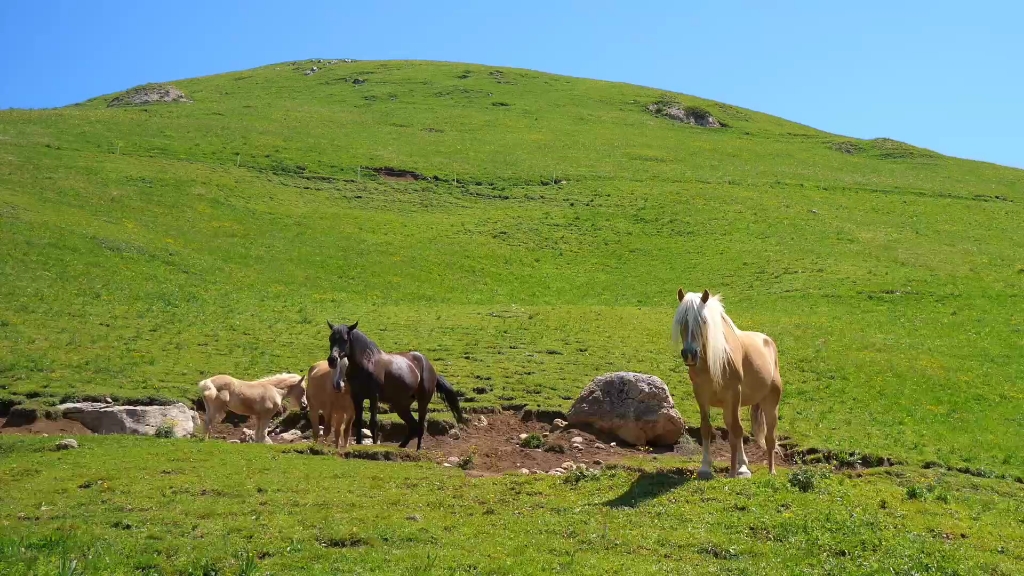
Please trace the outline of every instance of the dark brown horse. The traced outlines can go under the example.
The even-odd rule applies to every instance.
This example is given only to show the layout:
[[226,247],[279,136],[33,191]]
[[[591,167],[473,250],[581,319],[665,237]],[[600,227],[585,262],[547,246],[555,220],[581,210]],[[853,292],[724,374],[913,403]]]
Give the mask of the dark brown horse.
[[[448,382],[436,372],[431,363],[419,352],[395,353],[384,352],[364,334],[356,329],[358,322],[350,326],[333,324],[328,320],[330,331],[328,364],[334,370],[343,357],[349,360],[344,381],[350,386],[356,411],[354,430],[357,444],[362,442],[363,402],[369,399],[370,411],[370,429],[374,444],[378,442],[378,418],[379,401],[384,401],[407,425],[407,434],[398,446],[405,448],[415,435],[417,439],[417,451],[421,446],[428,406],[436,390],[440,393],[442,400],[452,412],[459,424],[464,422],[456,392]],[[414,400],[418,403],[418,421],[414,418],[410,409]],[[341,390],[340,369],[335,383],[335,390]]]

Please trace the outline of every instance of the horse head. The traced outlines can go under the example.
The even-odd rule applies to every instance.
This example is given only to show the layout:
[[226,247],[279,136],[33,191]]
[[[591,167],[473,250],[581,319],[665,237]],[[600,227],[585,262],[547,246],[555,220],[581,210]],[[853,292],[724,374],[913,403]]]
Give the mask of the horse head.
[[331,369],[336,369],[340,359],[348,357],[351,349],[351,333],[357,329],[358,321],[349,326],[343,324],[339,325],[335,325],[328,320],[327,323],[331,333],[329,337],[329,355],[327,359],[328,364]]

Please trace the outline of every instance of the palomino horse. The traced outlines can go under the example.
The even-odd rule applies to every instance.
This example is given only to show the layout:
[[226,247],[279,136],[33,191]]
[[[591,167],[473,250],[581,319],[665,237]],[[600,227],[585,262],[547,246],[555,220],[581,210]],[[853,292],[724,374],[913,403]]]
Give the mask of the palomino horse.
[[218,375],[202,381],[198,384],[205,406],[205,435],[208,440],[212,426],[221,420],[227,410],[243,415],[254,417],[256,442],[263,443],[272,443],[266,435],[267,428],[272,418],[280,411],[285,400],[291,399],[301,407],[305,406],[305,390],[302,384],[305,377],[289,372],[266,377],[254,382],[243,381],[227,375]]
[[731,458],[730,477],[747,478],[751,476],[742,443],[743,433],[740,412],[741,406],[751,406],[751,423],[753,436],[759,445],[766,448],[769,472],[775,474],[776,428],[782,388],[776,344],[771,338],[761,333],[740,331],[726,313],[718,295],[712,297],[706,289],[702,294],[685,293],[680,288],[677,294],[679,302],[673,325],[673,338],[687,367],[694,394],[700,410],[703,459],[697,477],[709,480],[713,475],[710,447],[713,431],[710,419],[710,407],[723,409],[730,445]]
[[355,418],[355,410],[350,387],[342,380],[342,391],[334,391],[334,381],[346,371],[348,364],[348,359],[341,359],[336,369],[331,369],[327,361],[320,361],[309,368],[306,379],[306,395],[309,419],[312,425],[313,444],[319,442],[319,417],[322,412],[324,419],[324,438],[329,437],[333,429],[335,448],[347,447]]
[[[436,389],[459,423],[464,422],[456,392],[420,352],[391,354],[383,351],[365,335],[356,329],[358,322],[350,326],[333,324],[327,321],[330,329],[328,365],[333,369],[338,367],[341,359],[348,359],[349,363],[345,375],[345,381],[350,386],[356,410],[356,444],[361,443],[363,401],[368,399],[370,407],[370,429],[374,444],[378,442],[378,427],[377,418],[380,400],[384,401],[400,416],[407,426],[406,436],[398,446],[404,448],[416,435],[418,451],[421,446],[429,403]],[[413,418],[410,408],[415,399],[418,407],[418,421]],[[337,391],[341,389],[340,370],[334,386]]]

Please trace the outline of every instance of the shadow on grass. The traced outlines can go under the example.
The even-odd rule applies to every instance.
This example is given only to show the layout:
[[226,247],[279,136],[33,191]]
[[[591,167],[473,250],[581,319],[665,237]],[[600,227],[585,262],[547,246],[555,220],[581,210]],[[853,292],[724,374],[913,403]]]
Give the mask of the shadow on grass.
[[634,508],[647,501],[666,493],[695,480],[696,476],[693,470],[685,468],[668,470],[660,470],[652,472],[641,472],[634,480],[624,493],[612,499],[605,502],[605,506],[614,507],[625,507]]

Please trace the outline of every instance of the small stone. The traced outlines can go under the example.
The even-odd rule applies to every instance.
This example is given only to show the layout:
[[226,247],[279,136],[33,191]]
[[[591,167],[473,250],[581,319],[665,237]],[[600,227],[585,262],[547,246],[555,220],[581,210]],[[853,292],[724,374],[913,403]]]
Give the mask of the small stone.
[[456,464],[460,461],[459,457],[452,456],[447,458],[447,462],[452,464]]
[[280,440],[287,442],[292,442],[297,441],[302,438],[302,434],[298,429],[294,429],[280,434]]
[[241,443],[240,442],[240,440],[236,439],[235,439],[228,440],[228,443],[237,444]]
[[550,434],[549,432],[545,432],[541,434],[542,439],[546,439],[549,438]]
[[593,461],[592,459],[592,464],[596,466],[603,466],[604,462],[602,460],[598,459],[594,459]]
[[112,398],[106,397],[102,401],[106,404],[113,404]]
[[477,426],[484,427],[488,425],[487,419],[482,415],[477,415],[474,419],[473,423]]
[[373,440],[370,438],[363,438],[361,445],[371,445],[373,444]]
[[538,469],[533,469],[529,472],[534,475],[544,474],[544,472]]
[[461,434],[459,430],[457,429],[452,429],[448,434],[448,438],[454,440],[460,440],[461,438]]
[[366,429],[362,429],[362,436],[365,437],[372,437],[370,430]]
[[453,465],[447,462],[442,464],[443,467],[452,467]]
[[526,438],[530,435],[526,433],[522,433],[518,435],[519,441],[522,441],[526,439]]
[[49,437],[49,435],[45,433],[41,434],[40,436],[44,438]]
[[413,514],[406,517],[407,520],[415,522],[418,522],[422,521],[422,517],[418,514]]
[[584,450],[584,446],[583,445],[578,443],[574,443],[573,445],[572,443],[572,449],[580,451]]
[[79,446],[77,441],[73,439],[65,439],[56,443],[56,449],[59,450],[77,449]]
[[243,427],[241,442],[246,443],[251,443],[255,442],[255,432],[252,430]]
[[526,468],[523,468],[519,469],[519,472],[524,475],[528,475],[530,474],[530,470]]
[[613,448],[617,447],[617,443],[616,442],[612,442],[608,445]]
[[575,469],[576,465],[573,461],[568,461],[563,463],[560,467],[564,470],[570,470]]
[[24,512],[20,512],[17,514],[17,518],[20,520],[24,520],[28,517],[27,516]]
[[557,431],[565,428],[569,424],[565,420],[559,419],[555,419],[552,423],[552,430]]
[[578,436],[574,437],[569,441],[572,443],[581,443],[585,440],[582,437]]
[[565,471],[561,468],[556,468],[551,470],[547,473],[550,475],[559,476],[564,475]]
[[595,449],[603,450],[607,448],[604,444],[598,442],[598,443],[593,444]]

